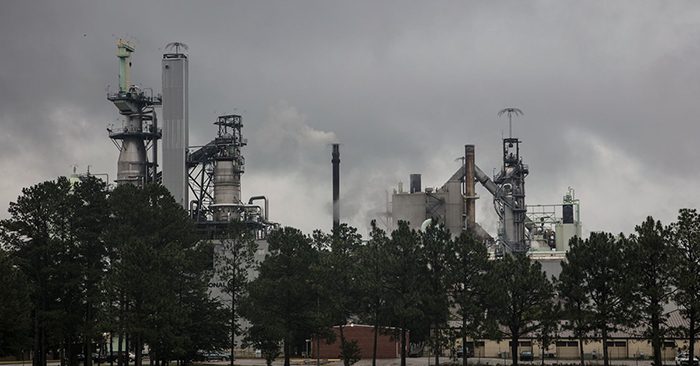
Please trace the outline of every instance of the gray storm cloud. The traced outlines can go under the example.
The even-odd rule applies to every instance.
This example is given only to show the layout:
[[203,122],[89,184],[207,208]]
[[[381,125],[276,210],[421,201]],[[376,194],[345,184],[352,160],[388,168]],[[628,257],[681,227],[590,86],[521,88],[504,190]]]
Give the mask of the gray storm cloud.
[[[649,213],[667,222],[674,218],[679,207],[699,207],[700,199],[693,188],[699,180],[697,138],[700,132],[695,111],[700,95],[700,75],[695,60],[700,59],[700,4],[692,1],[661,2],[636,0],[613,2],[510,1],[494,2],[319,1],[219,2],[102,2],[73,0],[65,1],[6,1],[0,14],[0,43],[3,47],[0,75],[0,166],[4,174],[0,184],[0,209],[3,213],[22,187],[69,172],[74,164],[114,175],[117,154],[104,129],[119,116],[105,97],[105,87],[117,83],[116,37],[135,39],[134,82],[160,90],[160,59],[164,44],[178,40],[190,45],[190,142],[203,145],[213,137],[215,116],[231,113],[244,114],[247,170],[243,178],[243,195],[265,194],[271,197],[273,219],[306,230],[330,228],[331,175],[329,143],[341,142],[341,212],[343,219],[363,229],[385,207],[385,194],[411,173],[422,173],[425,186],[439,186],[455,171],[464,143],[476,144],[478,163],[486,173],[499,166],[500,138],[507,125],[495,115],[502,107],[517,106],[526,113],[513,124],[531,172],[527,182],[528,203],[556,203],[571,185],[581,200],[585,230],[629,231]],[[487,191],[479,191],[478,216],[488,229],[495,220]]]

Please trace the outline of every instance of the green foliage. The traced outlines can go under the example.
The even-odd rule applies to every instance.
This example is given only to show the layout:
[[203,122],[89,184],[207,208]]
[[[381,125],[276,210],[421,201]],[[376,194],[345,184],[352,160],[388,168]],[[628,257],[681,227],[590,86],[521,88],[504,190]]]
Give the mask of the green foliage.
[[215,249],[215,260],[216,276],[213,284],[221,290],[223,294],[228,296],[229,311],[230,347],[234,349],[236,336],[240,334],[240,328],[238,322],[238,306],[245,293],[249,279],[249,275],[255,266],[255,254],[258,248],[254,234],[244,223],[233,221],[218,237],[220,243]]
[[339,326],[341,355],[345,366],[349,366],[355,356],[350,347],[344,335],[343,328],[348,322],[351,316],[359,313],[362,283],[358,281],[359,271],[358,263],[362,241],[361,235],[357,233],[356,229],[345,224],[341,224],[329,235],[316,231],[313,237],[314,245],[317,249],[319,254],[318,262],[312,269],[314,273],[314,279],[312,285],[318,292],[320,303],[320,308],[326,313],[327,321],[331,324],[324,324],[328,326]]
[[[424,317],[422,302],[424,298],[422,291],[423,279],[420,264],[421,254],[419,234],[410,228],[407,222],[399,220],[397,229],[391,233],[391,237],[386,248],[385,267],[387,291],[387,304],[391,318],[391,324],[399,328],[401,344],[401,365],[405,366],[406,350],[406,332],[410,326],[416,323]],[[411,333],[413,337],[417,333]]]
[[[161,360],[186,359],[202,348],[225,347],[227,337],[223,339],[220,334],[203,335],[199,332],[193,332],[199,321],[216,324],[222,321],[219,302],[208,298],[208,282],[212,272],[209,259],[210,251],[206,245],[200,245],[192,223],[186,213],[173,199],[163,186],[148,185],[142,189],[129,185],[121,185],[110,194],[111,217],[107,230],[107,236],[112,253],[108,284],[111,299],[117,299],[112,324],[117,333],[130,334],[139,363],[142,344],[148,344],[153,353]],[[216,344],[202,344],[201,339],[209,339]],[[209,312],[210,318],[202,318],[200,312]]]
[[[385,232],[376,226],[376,221],[372,220],[371,225],[370,240],[359,249],[357,266],[360,269],[357,274],[357,282],[359,285],[359,302],[358,315],[363,322],[374,326],[375,332],[379,332],[382,325],[386,325],[389,317],[387,307],[387,299],[388,293],[386,273],[385,269],[386,255],[386,250],[389,242]],[[376,347],[373,343],[372,358],[372,364],[376,365]]]
[[346,341],[341,344],[341,350],[340,357],[344,360],[345,364],[349,365],[353,365],[361,359],[361,352],[356,339],[351,341]]
[[422,284],[424,298],[422,302],[424,315],[429,324],[431,336],[429,342],[435,356],[435,364],[439,366],[439,356],[442,352],[443,348],[447,346],[451,338],[446,330],[450,312],[450,301],[449,294],[451,274],[454,270],[452,266],[455,262],[455,251],[450,233],[443,224],[438,224],[435,219],[420,235],[421,244],[419,262],[423,280],[426,282]]
[[29,296],[28,281],[23,272],[15,265],[12,257],[4,249],[0,247],[0,281],[0,297],[2,300],[2,306],[0,306],[0,355],[14,355],[18,354],[23,350],[30,348],[31,343],[30,334],[30,313],[29,309],[26,305],[30,302]]
[[287,227],[273,231],[268,237],[269,254],[259,268],[259,275],[249,286],[249,296],[242,309],[242,315],[252,323],[251,333],[266,337],[264,342],[284,341],[285,365],[289,365],[291,346],[295,341],[303,341],[308,334],[312,334],[315,330],[314,323],[317,306],[317,296],[312,287],[313,278],[310,269],[318,263],[318,253],[311,244],[311,240],[297,229]]
[[261,351],[261,355],[265,358],[267,366],[271,366],[273,361],[280,355],[280,339],[283,337],[279,334],[275,333],[279,330],[274,327],[265,327],[255,323],[249,330],[243,344],[245,346],[251,346]]
[[535,333],[536,340],[540,345],[542,351],[541,357],[542,365],[544,365],[545,356],[545,352],[550,345],[557,339],[559,330],[559,322],[561,318],[561,307],[559,303],[552,298],[544,303],[541,315],[539,321],[539,326]]
[[[557,285],[559,296],[563,304],[562,313],[562,319],[565,320],[563,328],[572,332],[575,338],[579,339],[579,356],[580,365],[584,366],[584,359],[582,350],[583,343],[586,339],[591,328],[591,324],[590,320],[592,315],[589,309],[589,299],[585,289],[579,285],[584,282],[585,276],[584,267],[586,264],[588,254],[585,250],[571,249],[566,255],[566,260],[561,262],[562,270],[558,279]],[[579,248],[583,245],[582,239],[575,237],[570,240],[570,248]]]
[[[610,333],[629,323],[633,299],[632,295],[633,277],[625,275],[631,271],[623,251],[628,242],[622,237],[617,239],[610,234],[601,232],[593,232],[586,241],[578,240],[572,240],[566,263],[562,264],[562,282],[567,281],[563,286],[569,287],[564,297],[580,301],[580,313],[576,315],[585,327],[594,331],[603,339],[604,365],[608,365],[607,341]],[[579,286],[578,290],[571,290],[571,286]],[[588,300],[581,300],[582,295]]]
[[524,254],[505,255],[502,260],[496,262],[490,277],[490,281],[494,289],[492,293],[490,314],[503,328],[503,335],[509,337],[511,341],[511,349],[512,363],[517,366],[518,358],[517,345],[520,338],[527,333],[535,331],[541,327],[540,321],[548,303],[553,297],[553,286],[542,270],[540,264],[531,260]]
[[91,176],[73,185],[64,176],[54,181],[47,181],[22,190],[22,194],[9,208],[10,218],[0,223],[3,239],[14,258],[14,262],[24,274],[28,285],[29,299],[33,325],[32,332],[35,365],[46,364],[46,351],[51,347],[67,348],[70,364],[77,363],[72,345],[83,342],[89,347],[97,334],[98,307],[101,299],[100,285],[106,263],[106,250],[102,237],[102,231],[107,220],[106,189],[103,182]]
[[486,246],[480,242],[468,231],[463,231],[453,242],[454,254],[451,258],[449,277],[449,286],[448,291],[456,308],[457,315],[461,318],[462,323],[459,332],[462,339],[463,365],[467,364],[467,346],[466,341],[467,337],[477,338],[484,335],[489,327],[486,322],[487,294],[489,290],[487,283],[487,275],[490,268]]
[[700,275],[700,216],[695,209],[680,209],[677,221],[670,226],[670,240],[672,244],[674,261],[674,267],[672,279],[672,286],[677,288],[673,298],[680,308],[681,312],[689,322],[688,327],[684,329],[685,336],[689,338],[689,360],[696,354],[694,344],[698,334],[698,322],[700,318]]
[[666,321],[667,315],[664,310],[664,306],[668,303],[673,292],[672,282],[673,260],[674,255],[670,240],[670,231],[658,221],[654,221],[653,217],[648,217],[643,223],[635,228],[636,235],[630,236],[624,255],[629,263],[629,271],[627,275],[633,277],[632,283],[633,297],[632,303],[636,309],[631,313],[639,315],[635,321],[641,323],[644,327],[645,336],[651,340],[654,356],[654,362],[657,366],[662,364],[662,350],[663,340],[667,331]]

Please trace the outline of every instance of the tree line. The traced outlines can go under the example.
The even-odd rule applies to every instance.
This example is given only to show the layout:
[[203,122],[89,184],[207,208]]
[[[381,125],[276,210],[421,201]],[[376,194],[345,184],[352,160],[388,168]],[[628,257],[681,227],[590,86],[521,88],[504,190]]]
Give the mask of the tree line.
[[219,301],[208,296],[212,269],[209,243],[200,240],[188,215],[163,186],[149,185],[142,189],[127,184],[108,192],[105,183],[91,176],[73,184],[62,177],[23,189],[22,194],[9,208],[10,218],[1,221],[0,280],[0,354],[22,355],[31,349],[34,366],[45,366],[50,353],[61,359],[62,364],[77,365],[82,357],[87,366],[91,366],[96,345],[102,345],[100,352],[121,355],[109,362],[122,366],[129,361],[128,351],[134,350],[134,364],[141,366],[143,346],[148,344],[151,365],[160,365],[172,360],[191,360],[197,351],[227,347],[229,336],[224,324],[229,320],[228,311]]
[[[518,340],[525,338],[537,340],[544,352],[565,329],[578,340],[580,363],[584,365],[583,343],[602,340],[604,365],[609,365],[608,342],[613,332],[621,330],[639,334],[652,344],[654,365],[661,365],[664,340],[668,338],[688,338],[690,359],[694,358],[700,300],[700,216],[694,209],[681,209],[677,221],[667,226],[649,216],[629,235],[594,232],[587,238],[572,238],[559,278],[548,278],[538,262],[523,254],[510,254],[496,260],[490,260],[485,244],[466,231],[454,237],[442,225],[432,224],[424,231],[411,230],[407,222],[399,222],[397,229],[388,234],[373,224],[368,241],[363,241],[356,229],[342,224],[331,235],[317,231],[310,237],[293,228],[284,228],[269,236],[269,257],[259,265],[259,276],[246,285],[247,293],[241,297],[241,314],[253,323],[245,340],[264,352],[271,361],[281,352],[287,366],[294,346],[299,347],[308,336],[334,338],[324,333],[331,326],[338,326],[341,358],[347,366],[359,358],[357,344],[345,338],[343,328],[352,321],[374,326],[375,341],[372,364],[376,365],[376,335],[389,329],[401,344],[401,366],[406,364],[408,333],[412,342],[427,342],[438,366],[442,354],[455,338],[462,338],[462,364],[467,365],[468,340],[486,339],[509,340],[512,365],[518,365]],[[668,327],[668,303],[674,305],[688,324],[679,328]]]
[[[174,360],[189,361],[201,350],[233,349],[240,344],[260,350],[269,363],[281,354],[287,366],[292,355],[304,348],[308,338],[332,342],[336,337],[330,328],[337,326],[340,355],[346,366],[360,358],[358,344],[345,336],[345,326],[353,322],[374,326],[373,366],[376,362],[377,334],[389,332],[401,343],[401,366],[405,366],[409,341],[428,343],[437,365],[454,338],[462,338],[462,363],[467,365],[468,339],[509,339],[513,364],[518,365],[518,339],[533,336],[545,349],[562,329],[569,330],[580,342],[603,339],[604,363],[608,365],[607,339],[618,329],[641,329],[653,345],[655,364],[660,365],[663,340],[670,336],[689,337],[691,358],[700,310],[700,217],[695,210],[681,209],[677,221],[667,226],[649,217],[629,235],[594,232],[587,238],[573,238],[559,278],[547,278],[539,263],[519,253],[491,261],[485,245],[468,231],[453,235],[437,222],[418,232],[402,221],[388,234],[373,223],[367,241],[354,228],[344,224],[327,233],[316,231],[309,236],[291,227],[278,228],[267,236],[268,254],[259,264],[253,259],[258,247],[250,229],[235,222],[213,240],[202,240],[189,217],[162,186],[153,185],[140,189],[126,184],[108,192],[103,181],[90,177],[72,185],[65,177],[26,188],[9,209],[10,218],[0,221],[0,272],[0,297],[0,355],[33,351],[33,366],[45,366],[48,352],[62,353],[62,363],[78,365],[78,355],[84,353],[86,366],[91,366],[91,353],[108,338],[117,340],[114,352],[121,355],[133,349],[137,366],[142,366],[142,350],[148,345],[150,364],[160,366]],[[673,301],[689,323],[682,331],[665,326],[664,305]],[[227,298],[211,296],[212,287],[218,288]],[[125,356],[113,360],[120,366],[130,361]]]

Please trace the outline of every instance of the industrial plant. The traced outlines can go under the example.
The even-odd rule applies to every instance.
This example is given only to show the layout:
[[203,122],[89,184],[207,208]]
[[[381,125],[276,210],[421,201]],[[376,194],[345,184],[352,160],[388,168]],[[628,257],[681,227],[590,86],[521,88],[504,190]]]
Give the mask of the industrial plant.
[[[117,44],[117,56],[119,60],[119,91],[108,94],[108,100],[114,103],[123,119],[121,128],[109,127],[109,135],[119,150],[116,184],[133,184],[139,186],[153,182],[162,183],[170,192],[178,203],[187,209],[199,229],[210,236],[234,220],[244,222],[255,232],[257,238],[262,239],[276,225],[269,221],[269,202],[264,195],[251,196],[246,203],[241,195],[241,177],[245,169],[245,160],[241,149],[248,144],[242,133],[243,123],[242,115],[219,115],[213,123],[216,133],[210,142],[202,146],[189,146],[189,78],[187,45],[177,42],[167,44],[162,61],[162,95],[156,94],[149,88],[145,89],[131,83],[130,78],[132,64],[131,55],[135,50],[127,41],[119,40]],[[162,106],[163,126],[159,126],[155,106]],[[158,140],[162,140],[162,169],[158,162]]]
[[[498,113],[507,115],[511,125],[508,137],[502,139],[502,164],[497,174],[490,178],[476,163],[476,149],[474,145],[465,145],[462,166],[439,188],[421,187],[421,174],[410,174],[409,183],[409,190],[405,192],[402,182],[393,192],[389,217],[394,222],[401,220],[408,221],[415,230],[423,228],[433,220],[437,220],[442,223],[455,235],[464,230],[471,230],[488,246],[493,257],[502,257],[504,253],[525,252],[536,258],[562,258],[567,250],[569,241],[574,236],[581,236],[581,223],[579,215],[579,201],[575,198],[573,189],[569,188],[561,203],[526,205],[525,179],[529,173],[529,167],[524,162],[521,152],[521,140],[512,135],[512,116],[523,113],[518,108],[508,108]],[[475,188],[478,181],[491,195],[494,209],[498,219],[498,230],[494,238],[477,223],[475,205],[478,198]]]
[[[267,233],[278,225],[270,221],[270,205],[266,195],[256,195],[245,200],[241,195],[241,176],[245,170],[245,159],[242,152],[248,141],[243,134],[243,116],[235,114],[218,116],[213,123],[215,133],[211,141],[201,146],[189,146],[189,78],[187,45],[177,42],[167,44],[162,60],[162,95],[131,83],[130,77],[134,47],[120,39],[117,44],[117,55],[119,62],[119,90],[107,96],[123,117],[122,126],[108,128],[109,136],[119,149],[116,183],[140,185],[152,182],[162,183],[188,212],[203,232],[211,236],[232,220],[244,221],[255,232],[258,239],[264,239]],[[562,258],[572,237],[581,235],[582,228],[579,213],[579,203],[570,187],[559,204],[526,204],[526,178],[530,173],[521,151],[522,140],[513,135],[512,119],[524,113],[519,108],[505,108],[497,114],[508,118],[510,134],[502,139],[502,164],[492,178],[477,165],[476,145],[464,145],[463,163],[441,187],[421,187],[421,174],[410,174],[408,191],[400,181],[388,204],[386,215],[389,224],[405,220],[417,231],[436,219],[454,234],[469,229],[488,245],[492,257],[501,257],[504,253],[525,252],[536,258]],[[476,183],[487,189],[498,219],[498,230],[493,235],[484,230],[476,219]],[[338,144],[333,144],[331,157],[333,190],[333,228],[340,224],[340,152]],[[162,107],[162,127],[158,122],[156,107]],[[161,142],[162,164],[158,164],[159,142]]]

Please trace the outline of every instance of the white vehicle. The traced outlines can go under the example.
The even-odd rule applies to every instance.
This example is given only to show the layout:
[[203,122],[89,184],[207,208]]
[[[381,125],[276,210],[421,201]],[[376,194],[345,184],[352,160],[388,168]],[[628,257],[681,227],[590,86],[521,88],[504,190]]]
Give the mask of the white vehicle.
[[696,355],[695,357],[694,355],[692,365],[689,361],[689,357],[688,352],[683,351],[685,352],[681,352],[676,356],[675,361],[676,366],[698,366],[700,365],[700,361]]

